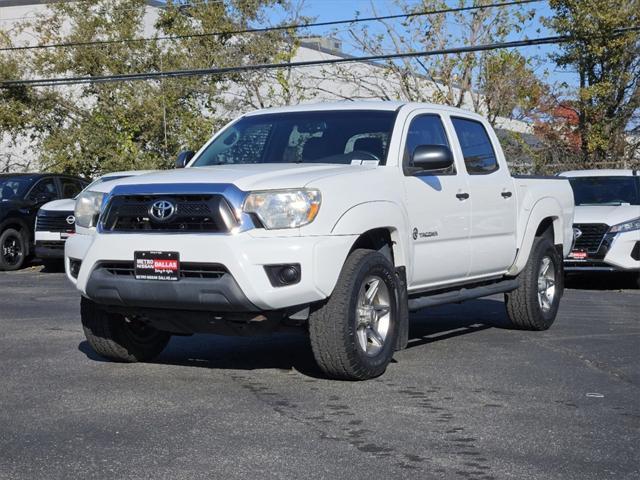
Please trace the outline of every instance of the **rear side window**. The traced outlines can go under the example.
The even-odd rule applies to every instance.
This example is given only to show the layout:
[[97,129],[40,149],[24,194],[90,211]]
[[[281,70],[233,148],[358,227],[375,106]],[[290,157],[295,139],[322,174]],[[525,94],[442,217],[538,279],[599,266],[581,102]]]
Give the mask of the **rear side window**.
[[62,187],[62,198],[72,198],[79,194],[82,189],[86,186],[82,184],[79,180],[61,177],[60,179]]
[[458,138],[462,151],[466,168],[469,174],[487,174],[498,170],[498,166],[497,159],[492,144],[486,131],[482,123],[472,120],[461,118],[452,118],[452,122]]

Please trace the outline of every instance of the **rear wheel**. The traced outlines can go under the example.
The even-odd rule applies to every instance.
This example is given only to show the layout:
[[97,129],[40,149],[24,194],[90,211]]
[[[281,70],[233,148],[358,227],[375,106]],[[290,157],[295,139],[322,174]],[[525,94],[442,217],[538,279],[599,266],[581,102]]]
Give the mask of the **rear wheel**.
[[27,253],[27,247],[25,239],[20,231],[8,227],[0,236],[0,270],[11,271],[20,269],[24,264]]
[[90,345],[99,355],[112,360],[126,362],[148,361],[160,354],[170,340],[171,334],[156,329],[140,321],[117,314],[108,312],[86,298],[81,299],[81,320],[86,338]]
[[393,265],[384,255],[370,250],[360,249],[354,251],[347,259],[332,295],[326,303],[312,312],[309,322],[309,329],[312,348],[316,360],[321,369],[332,378],[355,380],[362,380],[377,377],[383,373],[391,360],[397,343],[398,329],[398,319],[396,279]]
[[556,317],[564,287],[564,280],[562,259],[552,242],[547,237],[537,237],[534,241],[528,262],[524,270],[519,274],[520,286],[515,290],[505,294],[505,300],[508,317],[513,328],[529,330],[546,330],[552,325]]

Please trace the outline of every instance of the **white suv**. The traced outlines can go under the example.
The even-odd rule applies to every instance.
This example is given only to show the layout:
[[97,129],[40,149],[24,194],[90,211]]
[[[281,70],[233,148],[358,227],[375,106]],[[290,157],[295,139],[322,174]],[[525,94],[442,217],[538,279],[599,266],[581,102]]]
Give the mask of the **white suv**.
[[565,262],[565,271],[570,272],[588,272],[609,271],[632,272],[636,273],[636,281],[640,287],[640,176],[637,170],[583,170],[563,172],[561,176],[568,178],[573,190],[576,205],[574,224],[575,246]]
[[[82,293],[81,316],[87,340],[100,355],[120,361],[148,360],[161,352],[172,334],[210,333],[241,334],[270,332],[291,327],[307,329],[318,365],[331,377],[362,380],[382,374],[396,350],[407,345],[408,311],[504,292],[508,317],[515,328],[542,330],[553,324],[563,289],[562,257],[570,252],[572,240],[573,198],[567,179],[511,176],[496,134],[484,118],[459,109],[425,104],[378,102],[344,102],[259,111],[244,115],[213,137],[182,169],[121,180],[80,196],[76,205],[77,234],[68,240],[65,251],[68,277]],[[183,166],[189,155],[181,155],[178,166]]]

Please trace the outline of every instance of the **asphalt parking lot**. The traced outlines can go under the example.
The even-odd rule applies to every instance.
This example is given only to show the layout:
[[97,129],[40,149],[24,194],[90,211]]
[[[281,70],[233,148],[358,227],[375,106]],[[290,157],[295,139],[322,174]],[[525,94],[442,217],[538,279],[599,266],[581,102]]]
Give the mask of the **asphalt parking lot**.
[[175,337],[155,363],[127,365],[105,362],[93,353],[83,338],[79,317],[79,298],[61,273],[45,273],[33,268],[14,273],[0,273],[0,479],[65,478],[191,479],[196,478],[275,478],[550,479],[640,479],[640,292],[607,280],[595,285],[586,282],[566,291],[557,322],[548,332],[518,332],[501,328],[505,310],[499,297],[432,309],[413,316],[410,348],[397,354],[386,374],[373,381],[353,383],[324,380],[314,366],[306,338],[293,335],[253,338],[231,338],[207,336]]

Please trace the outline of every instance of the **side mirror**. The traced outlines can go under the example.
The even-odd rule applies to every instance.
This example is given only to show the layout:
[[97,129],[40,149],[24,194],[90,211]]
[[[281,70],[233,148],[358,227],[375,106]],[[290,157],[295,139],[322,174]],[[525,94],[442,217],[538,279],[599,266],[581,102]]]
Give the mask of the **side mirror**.
[[189,162],[193,157],[195,154],[195,152],[188,150],[190,151],[181,151],[178,156],[175,163],[175,168],[184,168]]
[[414,173],[436,171],[446,169],[452,166],[454,162],[454,158],[452,152],[449,147],[442,145],[421,145],[416,147],[412,155],[410,167],[416,172]]

